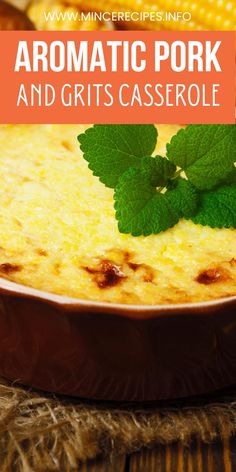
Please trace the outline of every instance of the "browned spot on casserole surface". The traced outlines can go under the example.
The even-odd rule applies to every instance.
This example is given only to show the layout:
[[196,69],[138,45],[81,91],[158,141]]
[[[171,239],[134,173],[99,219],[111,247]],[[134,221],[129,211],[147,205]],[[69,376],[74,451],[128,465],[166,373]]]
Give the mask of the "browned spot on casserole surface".
[[12,274],[12,273],[21,271],[22,270],[22,266],[17,264],[7,263],[2,263],[4,264],[0,264],[0,272],[6,275]]
[[196,279],[197,282],[201,284],[208,285],[216,283],[223,282],[227,281],[230,277],[230,276],[229,272],[225,269],[221,267],[218,267],[214,268],[210,268],[199,273],[199,274]]
[[115,286],[121,282],[126,278],[125,274],[122,271],[120,267],[109,260],[103,260],[98,264],[98,268],[86,267],[85,266],[85,270],[89,273],[93,274],[95,283],[99,286],[98,287],[102,289],[111,287]]
[[110,288],[115,286],[128,279],[132,280],[133,274],[138,272],[138,278],[143,282],[149,283],[153,283],[155,276],[155,270],[150,266],[144,263],[136,263],[131,260],[136,256],[128,252],[117,249],[111,249],[108,253],[108,255],[113,255],[114,259],[100,259],[95,266],[85,266],[82,268],[89,273],[93,275],[93,279],[97,286],[102,289],[106,288]]
[[231,267],[236,267],[236,258],[235,260],[234,258],[230,260],[229,263]]
[[150,266],[144,263],[139,263],[127,262],[128,265],[134,272],[139,271],[142,273],[142,278],[144,282],[153,282],[153,281],[155,277],[155,273],[154,269]]

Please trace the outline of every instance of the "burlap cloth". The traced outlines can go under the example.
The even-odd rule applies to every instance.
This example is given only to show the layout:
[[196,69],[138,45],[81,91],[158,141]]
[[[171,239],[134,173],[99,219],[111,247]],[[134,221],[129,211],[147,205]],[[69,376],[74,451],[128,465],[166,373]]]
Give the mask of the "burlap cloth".
[[56,397],[25,389],[12,385],[1,379],[0,386],[0,472],[22,471],[26,472],[78,470],[78,463],[102,455],[130,453],[139,449],[144,446],[151,447],[157,444],[167,444],[177,441],[187,444],[194,437],[198,437],[205,442],[212,442],[220,437],[228,437],[236,432],[236,387],[206,397],[144,405],[124,404],[108,404]]

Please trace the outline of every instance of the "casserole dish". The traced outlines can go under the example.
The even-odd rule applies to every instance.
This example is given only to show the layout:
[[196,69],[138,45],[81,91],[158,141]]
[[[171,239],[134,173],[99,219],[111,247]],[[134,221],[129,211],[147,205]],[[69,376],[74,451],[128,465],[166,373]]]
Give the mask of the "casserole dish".
[[[3,125],[0,130],[0,147],[3,151],[0,160],[1,179],[0,198],[0,289],[1,303],[0,326],[0,374],[11,380],[48,391],[102,400],[146,401],[200,394],[232,384],[236,379],[236,356],[235,283],[236,279],[235,230],[225,228],[217,230],[182,220],[176,226],[158,235],[137,238],[119,233],[114,216],[113,190],[106,187],[93,176],[77,144],[76,135],[88,129],[83,125]],[[158,125],[159,134],[156,152],[162,154],[170,137],[179,127],[175,125]]]
[[0,346],[0,374],[10,380],[51,392],[93,399],[118,401],[149,401],[200,394],[222,388],[234,383],[236,379],[236,297],[207,302],[178,305],[148,306],[137,306],[87,301],[69,298],[26,287],[16,283],[0,279]]

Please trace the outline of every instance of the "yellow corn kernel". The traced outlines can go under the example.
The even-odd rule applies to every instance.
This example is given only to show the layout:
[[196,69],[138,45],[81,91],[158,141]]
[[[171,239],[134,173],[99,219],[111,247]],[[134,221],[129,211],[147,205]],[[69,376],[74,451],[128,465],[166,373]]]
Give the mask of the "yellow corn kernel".
[[112,23],[104,23],[96,20],[94,21],[80,21],[80,15],[81,11],[77,5],[65,5],[62,1],[39,0],[41,1],[32,2],[27,10],[27,14],[38,30],[45,30],[74,31],[81,30],[85,31],[98,30],[103,30],[112,29]]
[[[186,12],[190,12],[192,16],[191,21],[174,21],[174,20],[158,22],[159,21],[152,21],[139,22],[139,26],[146,29],[160,29],[187,30],[236,30],[236,5],[234,0],[70,0],[70,2],[78,6],[82,9],[89,11],[111,11],[115,12],[132,11],[142,12],[143,11]],[[133,28],[135,23],[129,22],[126,26]]]

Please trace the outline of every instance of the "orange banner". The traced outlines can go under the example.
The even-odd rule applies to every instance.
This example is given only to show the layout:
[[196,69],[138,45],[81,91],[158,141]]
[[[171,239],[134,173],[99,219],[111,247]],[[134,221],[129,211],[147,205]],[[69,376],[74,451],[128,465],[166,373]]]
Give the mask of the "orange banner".
[[7,123],[234,123],[235,119],[235,38],[233,32],[146,32],[142,31],[82,32],[12,32],[0,31],[0,123]]

